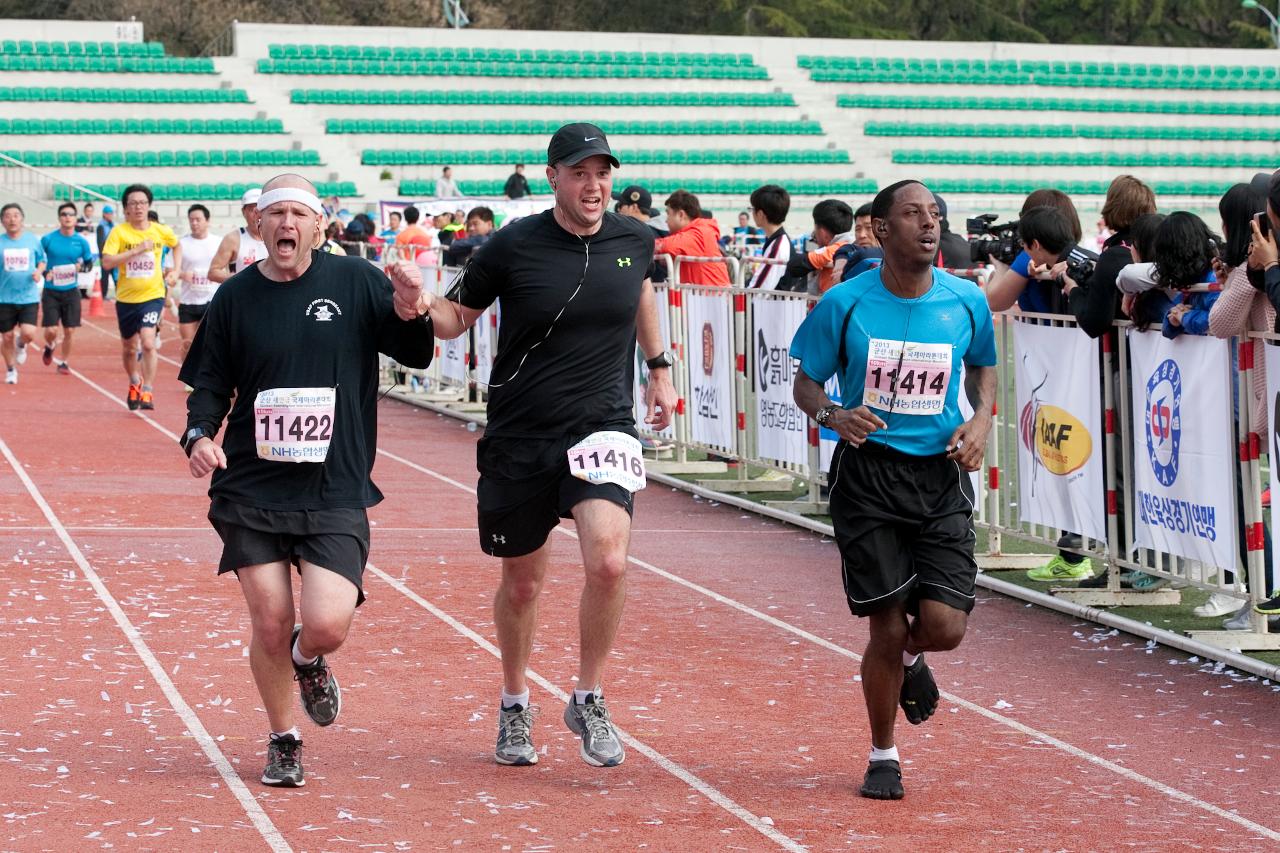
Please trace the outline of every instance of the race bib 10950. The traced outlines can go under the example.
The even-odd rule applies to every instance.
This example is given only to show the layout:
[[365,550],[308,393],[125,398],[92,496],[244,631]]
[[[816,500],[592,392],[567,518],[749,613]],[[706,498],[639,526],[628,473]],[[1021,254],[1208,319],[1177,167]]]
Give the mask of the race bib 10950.
[[254,406],[255,419],[254,423],[255,439],[258,457],[268,461],[295,462],[324,462],[327,457],[333,431],[336,396],[336,388],[281,388],[261,391],[256,396]]
[[952,370],[952,348],[951,344],[923,343],[872,338],[869,344],[863,403],[869,407],[901,414],[934,415],[943,413]]
[[624,433],[613,431],[601,431],[590,435],[570,448],[567,453],[571,475],[591,483],[614,483],[634,493],[645,488],[646,481],[642,447],[637,439]]

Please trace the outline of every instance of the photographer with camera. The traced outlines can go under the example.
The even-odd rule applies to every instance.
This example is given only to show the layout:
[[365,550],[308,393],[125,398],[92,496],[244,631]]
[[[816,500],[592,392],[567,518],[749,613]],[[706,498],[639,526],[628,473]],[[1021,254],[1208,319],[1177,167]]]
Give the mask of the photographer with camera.
[[[1060,288],[1047,280],[1033,280],[1029,270],[1030,256],[1023,248],[1016,221],[1002,225],[991,225],[997,217],[990,214],[966,222],[970,233],[981,235],[970,240],[971,261],[975,263],[991,262],[997,270],[984,289],[992,312],[1006,310],[1017,302],[1022,311],[1040,313],[1067,313],[1067,305]],[[1071,229],[1072,241],[1078,243],[1083,234],[1078,214],[1069,196],[1057,189],[1043,188],[1029,193],[1022,206],[1019,216],[1036,207],[1049,206],[1056,208],[1066,217]]]
[[1099,255],[1080,246],[1067,217],[1057,208],[1046,205],[1032,208],[1024,212],[1018,223],[1018,233],[1029,259],[1028,272],[1030,277],[1039,280],[1047,280],[1064,289],[1082,285],[1087,286],[1092,279]]
[[1131,241],[1130,228],[1139,217],[1156,212],[1155,196],[1150,187],[1131,175],[1119,175],[1110,184],[1101,213],[1105,223],[1114,233],[1104,244],[1090,284],[1066,284],[1064,288],[1070,311],[1076,318],[1080,329],[1094,339],[1112,331],[1112,322],[1122,313],[1120,303],[1122,294],[1115,285],[1121,269],[1134,261],[1129,246]]

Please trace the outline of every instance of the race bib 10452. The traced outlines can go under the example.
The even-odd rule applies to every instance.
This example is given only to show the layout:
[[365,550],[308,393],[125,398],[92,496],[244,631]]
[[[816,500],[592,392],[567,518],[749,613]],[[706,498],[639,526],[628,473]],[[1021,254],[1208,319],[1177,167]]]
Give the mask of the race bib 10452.
[[872,338],[869,344],[863,403],[869,407],[901,414],[934,415],[943,413],[952,370],[952,346],[948,344],[888,340]]
[[325,462],[333,434],[336,388],[281,388],[261,391],[256,396],[254,406],[255,419],[254,423],[255,441],[258,457],[268,461],[295,462]]
[[642,447],[637,439],[622,432],[602,431],[590,435],[570,448],[567,453],[571,474],[582,480],[593,483],[614,483],[634,493],[645,487],[646,481]]
[[130,258],[126,262],[126,269],[125,274],[127,278],[136,279],[148,279],[154,276],[156,271],[156,260],[153,252],[148,251]]

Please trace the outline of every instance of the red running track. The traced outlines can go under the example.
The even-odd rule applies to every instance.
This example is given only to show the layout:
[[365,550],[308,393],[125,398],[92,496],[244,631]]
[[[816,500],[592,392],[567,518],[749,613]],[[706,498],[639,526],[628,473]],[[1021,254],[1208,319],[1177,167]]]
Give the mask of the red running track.
[[1276,687],[1092,625],[983,593],[962,648],[930,659],[946,697],[934,720],[898,729],[908,798],[893,804],[856,796],[869,742],[855,672],[866,629],[844,609],[834,545],[815,535],[655,486],[639,496],[626,613],[606,685],[616,720],[632,739],[626,764],[607,770],[586,766],[559,716],[576,667],[576,605],[581,576],[571,525],[554,536],[556,564],[544,595],[533,667],[539,766],[502,768],[491,762],[500,671],[492,646],[491,602],[498,563],[478,551],[473,503],[475,433],[448,419],[391,401],[381,404],[377,481],[389,498],[370,513],[375,528],[367,594],[347,646],[332,659],[345,690],[344,715],[329,729],[304,728],[308,785],[293,792],[260,787],[265,725],[245,658],[249,624],[234,580],[213,575],[220,544],[205,520],[205,483],[192,480],[173,438],[184,424],[184,400],[173,363],[162,363],[154,413],[128,413],[122,404],[125,385],[109,318],[81,331],[72,377],[56,376],[33,351],[17,385],[0,388],[0,663],[7,677],[0,691],[0,849],[374,850],[607,850],[1074,849],[1274,849],[1280,840]]

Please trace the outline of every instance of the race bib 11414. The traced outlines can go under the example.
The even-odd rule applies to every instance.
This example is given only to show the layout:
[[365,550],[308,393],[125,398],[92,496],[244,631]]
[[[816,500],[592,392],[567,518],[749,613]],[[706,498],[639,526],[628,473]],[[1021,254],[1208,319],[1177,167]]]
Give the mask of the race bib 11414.
[[952,371],[952,345],[943,343],[923,343],[872,338],[869,343],[863,402],[868,407],[900,414],[934,415],[943,413]]

